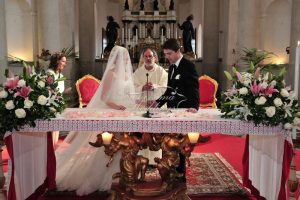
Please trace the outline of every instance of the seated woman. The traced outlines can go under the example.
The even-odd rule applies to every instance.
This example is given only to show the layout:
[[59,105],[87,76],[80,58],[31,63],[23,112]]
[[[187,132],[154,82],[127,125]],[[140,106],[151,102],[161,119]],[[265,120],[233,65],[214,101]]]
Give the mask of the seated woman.
[[[92,147],[89,143],[89,141],[95,141],[96,137],[99,132],[70,132],[63,142],[56,151],[57,166],[56,177],[56,181],[58,190],[67,190],[72,191],[76,190],[77,195],[86,195],[97,190],[105,191],[111,189],[112,179],[112,175],[120,171],[120,152],[115,155],[114,160],[109,167],[105,167],[109,160],[109,156],[105,155],[104,151],[104,147],[96,148]],[[131,94],[134,94],[134,86],[132,76],[133,71],[128,51],[124,48],[116,45],[112,50],[110,54],[106,69],[103,76],[101,84],[86,109],[93,108],[110,108],[120,110],[124,110],[135,106],[135,100],[131,98]]]

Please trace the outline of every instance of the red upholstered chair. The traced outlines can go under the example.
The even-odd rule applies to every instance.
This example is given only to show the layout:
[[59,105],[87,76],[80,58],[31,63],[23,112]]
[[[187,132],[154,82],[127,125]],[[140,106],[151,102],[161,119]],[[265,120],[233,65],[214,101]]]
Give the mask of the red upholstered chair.
[[216,93],[218,88],[218,84],[217,81],[206,75],[204,75],[199,78],[199,90],[200,106],[201,108],[205,108],[209,107],[213,108],[217,108],[216,101],[217,101],[216,97]]
[[100,80],[89,74],[88,74],[77,80],[76,84],[76,88],[78,93],[79,99],[79,107],[82,108],[88,105],[88,104],[92,98],[98,88],[100,84]]

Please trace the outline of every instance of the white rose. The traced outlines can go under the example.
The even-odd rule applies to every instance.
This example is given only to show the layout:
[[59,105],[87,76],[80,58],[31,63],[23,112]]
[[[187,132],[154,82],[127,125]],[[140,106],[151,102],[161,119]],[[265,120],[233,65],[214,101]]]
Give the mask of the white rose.
[[40,95],[38,98],[37,102],[39,103],[37,104],[44,105],[47,103],[47,99],[44,95]]
[[45,87],[45,82],[43,81],[39,81],[38,84],[41,88]]
[[14,102],[12,100],[8,101],[5,105],[6,109],[11,110],[15,108]]
[[265,108],[266,112],[266,115],[269,117],[273,117],[275,115],[276,109],[274,106],[269,106],[271,107],[267,107]]
[[26,111],[24,109],[20,108],[18,109],[17,110],[16,108],[15,113],[18,118],[25,118],[26,116]]
[[291,129],[292,127],[293,126],[289,123],[285,123],[284,126],[285,129]]
[[248,89],[245,87],[239,89],[239,93],[242,95],[244,95],[248,93]]
[[33,106],[33,102],[29,100],[26,99],[24,102],[24,108],[28,108],[29,109]]
[[278,107],[282,105],[283,103],[281,99],[279,98],[275,98],[274,101],[273,101],[275,106]]
[[280,94],[284,97],[289,97],[289,92],[285,89],[281,89]]
[[0,91],[0,98],[5,98],[9,95],[8,94],[5,90],[1,90],[3,91]]
[[26,83],[24,79],[22,79],[18,81],[18,87],[21,87],[26,86]]
[[260,97],[255,99],[255,104],[260,105],[266,104],[264,103],[268,100],[264,97],[262,96]]
[[272,86],[276,86],[277,82],[274,80],[269,84]]
[[263,82],[261,85],[262,88],[265,89],[269,86],[268,85],[267,82]]
[[243,83],[245,86],[249,86],[251,84],[251,80],[246,78]]
[[298,125],[300,124],[300,118],[296,117],[295,117],[293,121],[293,124]]

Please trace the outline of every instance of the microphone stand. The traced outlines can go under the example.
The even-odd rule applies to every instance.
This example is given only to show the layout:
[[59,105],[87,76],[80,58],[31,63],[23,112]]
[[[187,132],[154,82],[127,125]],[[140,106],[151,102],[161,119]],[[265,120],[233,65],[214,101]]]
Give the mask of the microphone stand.
[[[150,118],[151,118],[151,115],[148,102],[149,98],[148,100],[149,96],[148,98],[148,89],[147,87],[146,96],[146,103],[147,109],[146,113],[143,114],[143,117]],[[149,74],[147,73],[146,74],[146,79],[147,77],[146,81],[148,87],[148,78]]]

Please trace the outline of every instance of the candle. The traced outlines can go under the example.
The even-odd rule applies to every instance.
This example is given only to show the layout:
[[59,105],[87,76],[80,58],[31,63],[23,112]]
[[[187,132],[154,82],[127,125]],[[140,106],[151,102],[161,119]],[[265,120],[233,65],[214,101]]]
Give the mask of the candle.
[[294,88],[295,96],[298,100],[299,81],[299,69],[300,65],[299,67],[300,62],[299,64],[300,54],[300,41],[297,42],[295,57],[295,68],[294,83]]
[[102,133],[102,138],[104,146],[105,145],[109,145],[111,142],[111,141],[113,134],[107,132],[103,132],[105,133]]
[[190,141],[190,143],[194,143],[193,144],[198,142],[199,137],[199,133],[197,132],[190,132],[189,134],[188,132],[188,137]]

